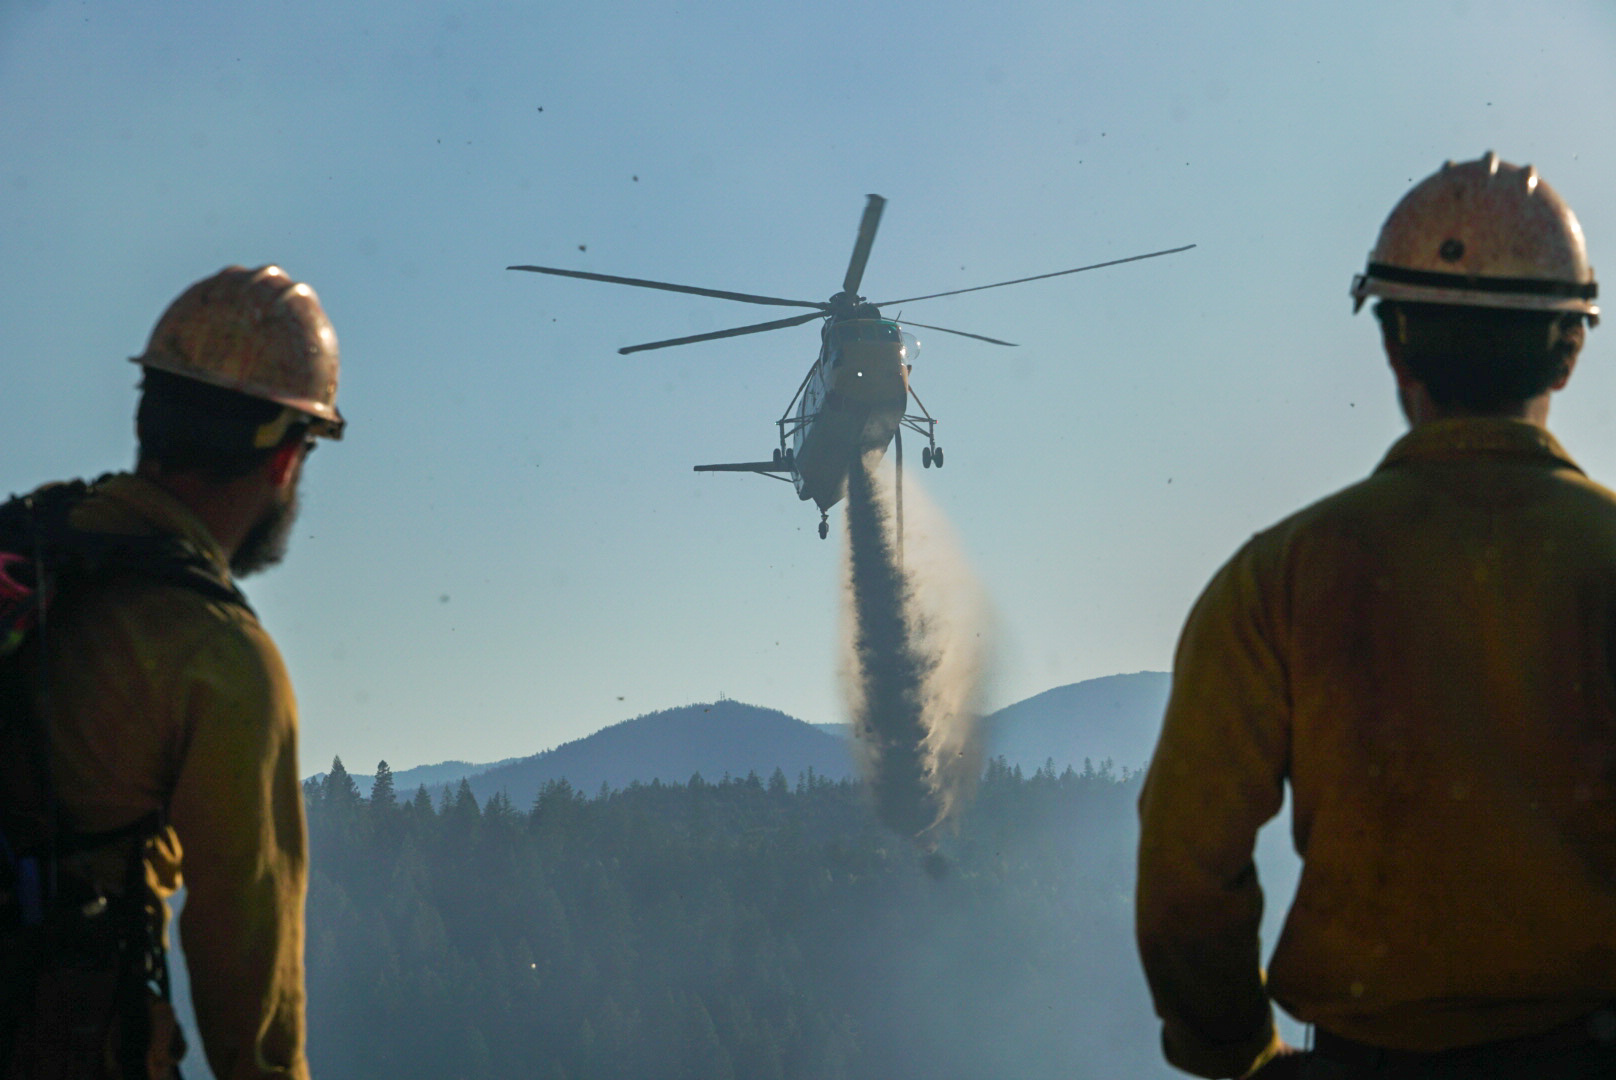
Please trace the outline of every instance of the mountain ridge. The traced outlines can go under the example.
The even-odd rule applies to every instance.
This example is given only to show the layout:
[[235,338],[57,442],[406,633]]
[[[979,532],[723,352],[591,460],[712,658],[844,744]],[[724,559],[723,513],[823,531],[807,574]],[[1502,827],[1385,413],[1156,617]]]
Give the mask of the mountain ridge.
[[[574,787],[591,794],[603,784],[614,789],[655,780],[684,783],[696,772],[710,780],[756,772],[764,780],[778,767],[792,782],[809,770],[836,781],[856,774],[855,754],[845,725],[808,723],[776,709],[723,699],[640,714],[540,753],[487,763],[442,762],[393,772],[396,796],[407,799],[422,785],[438,798],[465,779],[480,801],[502,791],[518,805],[529,804],[545,783],[565,779]],[[982,718],[984,752],[1030,772],[1052,760],[1057,769],[1110,762],[1118,768],[1143,769],[1153,748],[1170,681],[1168,673],[1143,671],[1102,677],[1056,687],[1007,706]],[[368,793],[373,776],[351,773],[363,793]]]

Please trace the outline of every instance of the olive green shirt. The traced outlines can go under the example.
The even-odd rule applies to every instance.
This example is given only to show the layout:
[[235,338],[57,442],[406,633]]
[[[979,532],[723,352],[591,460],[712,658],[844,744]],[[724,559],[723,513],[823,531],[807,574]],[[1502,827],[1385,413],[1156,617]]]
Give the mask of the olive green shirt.
[[[1178,650],[1165,725],[1142,792],[1136,931],[1171,1062],[1201,1076],[1241,1075],[1275,1039],[1269,1000],[1338,1035],[1385,1047],[1425,1052],[1543,1031],[1616,998],[1616,496],[1587,479],[1544,429],[1519,420],[1467,419],[1423,423],[1394,445],[1374,475],[1256,535],[1216,575],[1190,614]],[[1257,941],[1262,898],[1252,859],[1255,831],[1279,810],[1288,779],[1302,876],[1264,982]]]
[[[307,839],[296,754],[297,718],[290,681],[273,642],[250,612],[183,587],[130,579],[53,608],[47,641],[54,773],[66,828],[86,832],[110,831],[166,806],[170,825],[147,872],[165,898],[182,884],[188,889],[180,923],[200,1035],[209,1065],[218,1080],[270,1077],[306,1080],[303,925],[307,872]],[[163,489],[136,476],[111,477],[75,512],[74,525],[103,532],[182,536],[226,572],[227,558],[202,523]]]

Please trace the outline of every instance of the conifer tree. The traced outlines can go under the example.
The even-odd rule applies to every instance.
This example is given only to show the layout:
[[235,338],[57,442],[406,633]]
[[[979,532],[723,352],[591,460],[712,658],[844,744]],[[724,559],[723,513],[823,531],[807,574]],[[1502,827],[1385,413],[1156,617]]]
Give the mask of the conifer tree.
[[377,766],[375,777],[371,790],[370,799],[373,805],[391,809],[396,801],[393,773],[385,760],[380,760]]
[[331,807],[344,809],[357,805],[362,799],[356,783],[345,768],[339,756],[335,756],[324,782],[323,799]]
[[479,806],[467,778],[462,778],[457,790],[453,806],[456,811],[471,816],[479,814]]

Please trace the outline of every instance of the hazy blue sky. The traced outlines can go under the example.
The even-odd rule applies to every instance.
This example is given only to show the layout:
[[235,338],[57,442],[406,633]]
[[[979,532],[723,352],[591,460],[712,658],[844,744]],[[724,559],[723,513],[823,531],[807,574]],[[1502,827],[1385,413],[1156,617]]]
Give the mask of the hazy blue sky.
[[[1012,350],[925,331],[913,384],[940,423],[948,468],[909,475],[942,508],[999,615],[1001,657],[993,707],[1081,678],[1168,666],[1181,617],[1210,572],[1252,530],[1369,470],[1402,428],[1368,315],[1352,318],[1346,290],[1392,203],[1447,156],[1533,162],[1580,213],[1596,266],[1616,265],[1616,7],[1608,3],[1079,3],[1037,0],[780,4],[638,0],[581,4],[290,1],[261,4],[0,1],[0,360],[11,405],[0,472],[5,490],[129,465],[136,355],[161,309],[182,287],[228,263],[277,262],[318,289],[342,338],[348,440],[313,459],[293,558],[247,587],[287,657],[303,703],[305,772],[341,753],[353,768],[534,753],[628,716],[725,694],[822,722],[841,718],[836,679],[841,521],[822,544],[815,512],[781,483],[689,471],[692,463],[756,458],[817,348],[816,326],[623,358],[617,346],[772,318],[767,308],[505,272],[523,261],[818,300],[837,290],[867,192],[890,198],[862,290],[875,300],[982,284],[1191,242],[1192,253],[909,308],[913,318],[1021,342]],[[1552,425],[1595,477],[1616,480],[1616,366],[1608,327],[1596,332]]]

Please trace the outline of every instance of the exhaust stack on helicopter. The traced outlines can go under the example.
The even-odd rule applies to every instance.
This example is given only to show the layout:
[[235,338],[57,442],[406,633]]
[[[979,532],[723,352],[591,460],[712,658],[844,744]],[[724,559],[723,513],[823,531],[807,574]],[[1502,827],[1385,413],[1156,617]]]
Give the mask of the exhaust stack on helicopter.
[[[1194,244],[1021,279],[871,304],[858,292],[886,199],[869,194],[841,290],[824,302],[788,299],[557,268],[517,264],[509,269],[685,293],[762,305],[807,308],[808,312],[766,322],[620,348],[623,354],[786,328],[822,319],[820,353],[777,423],[779,443],[768,462],[745,462],[694,466],[697,471],[751,472],[793,482],[800,500],[813,500],[821,510],[820,537],[828,535],[827,511],[846,495],[849,468],[866,453],[882,454],[905,426],[926,439],[922,465],[942,467],[944,455],[935,438],[935,421],[907,381],[919,343],[895,321],[881,316],[880,308],[1055,277],[1189,250]],[[905,321],[911,325],[1008,347],[1015,343],[947,328]]]

